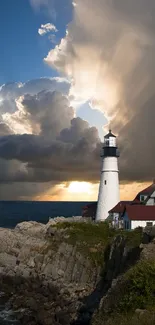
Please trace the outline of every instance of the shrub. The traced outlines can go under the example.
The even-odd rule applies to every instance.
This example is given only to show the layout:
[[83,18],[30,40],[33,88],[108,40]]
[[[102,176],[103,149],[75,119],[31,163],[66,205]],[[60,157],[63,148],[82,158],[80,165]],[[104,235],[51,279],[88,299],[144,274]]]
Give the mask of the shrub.
[[127,245],[132,248],[137,247],[139,246],[142,241],[143,232],[141,227],[139,227],[131,231],[123,230],[122,229],[122,234],[126,239]]
[[155,302],[155,261],[141,261],[138,263],[131,269],[125,274],[125,280],[126,284],[125,293],[121,299],[119,303],[119,308],[121,311],[125,311],[134,310],[137,308],[143,309],[146,308],[154,308]]
[[145,314],[141,317],[138,315],[131,313],[133,314],[117,314],[117,311],[116,313],[112,313],[114,314],[105,318],[102,313],[97,314],[95,318],[94,316],[93,322],[90,324],[93,325],[118,325],[116,324],[123,325],[154,325],[155,323],[155,314],[153,313],[147,313]]

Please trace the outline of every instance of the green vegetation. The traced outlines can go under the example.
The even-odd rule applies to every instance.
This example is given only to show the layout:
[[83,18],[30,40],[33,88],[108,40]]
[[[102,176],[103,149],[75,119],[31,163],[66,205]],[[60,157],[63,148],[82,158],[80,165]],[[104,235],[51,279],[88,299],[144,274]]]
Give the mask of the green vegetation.
[[121,231],[121,235],[123,235],[126,240],[127,246],[131,248],[138,247],[142,241],[142,228],[139,227],[137,228],[132,231],[123,230]]
[[68,237],[66,240],[69,244],[76,245],[79,252],[80,252],[90,259],[94,265],[96,265],[103,266],[104,262],[104,252],[105,248],[112,238],[116,235],[116,231],[114,229],[110,228],[108,223],[106,222],[99,223],[95,224],[96,223],[74,222],[65,222],[63,223],[59,223],[54,226],[58,229],[64,229]]
[[121,299],[119,303],[119,308],[121,311],[125,311],[134,310],[137,308],[143,309],[154,308],[155,304],[155,261],[140,261],[132,268],[125,274],[125,281],[126,285],[125,289],[125,293]]
[[143,312],[138,314],[134,313],[130,314],[117,314],[117,313],[110,316],[109,316],[105,319],[102,314],[98,314],[96,318],[94,316],[94,319],[92,323],[90,324],[95,325],[118,325],[116,324],[123,325],[154,325],[155,323],[155,315],[153,312],[149,312],[145,311]]
[[93,320],[92,325],[113,325],[117,324],[122,325],[155,325],[155,260],[153,261],[144,260],[140,261],[128,271],[126,273],[123,277],[123,287],[118,291],[118,295],[116,303],[111,312],[105,314],[103,309],[97,313]]
[[79,252],[83,254],[90,259],[94,266],[100,265],[103,270],[104,262],[104,253],[106,248],[110,244],[112,240],[115,236],[119,235],[123,236],[126,240],[127,246],[131,248],[133,247],[137,247],[141,244],[142,232],[141,227],[133,231],[115,230],[109,226],[108,222],[95,223],[87,222],[89,223],[81,222],[61,222],[51,227],[55,227],[59,230],[63,230],[67,236],[64,237],[67,239],[62,238],[68,242],[69,244],[76,245]]

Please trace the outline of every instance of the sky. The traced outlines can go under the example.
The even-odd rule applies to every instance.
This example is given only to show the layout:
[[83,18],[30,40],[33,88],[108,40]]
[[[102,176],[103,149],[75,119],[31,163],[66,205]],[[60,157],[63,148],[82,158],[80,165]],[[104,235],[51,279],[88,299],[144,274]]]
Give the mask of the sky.
[[53,45],[47,37],[41,38],[37,31],[41,25],[50,22],[56,23],[59,29],[57,36],[57,42],[65,35],[66,24],[71,20],[72,10],[71,6],[65,0],[63,6],[60,6],[60,1],[56,1],[58,3],[59,18],[53,17],[48,12],[44,13],[45,10],[33,9],[29,0],[16,0],[12,2],[9,0],[1,0],[0,20],[1,40],[3,46],[3,50],[0,54],[0,83],[2,84],[10,82],[25,82],[32,79],[39,78],[43,76],[48,77],[56,76],[57,72],[49,68],[43,61],[44,58]]
[[138,191],[150,184],[155,176],[155,147],[154,143],[155,133],[154,123],[155,117],[155,7],[154,0],[125,0],[112,0],[108,2],[104,0],[37,0],[1,0],[0,21],[1,40],[0,63],[0,200],[97,200],[101,164],[100,157],[100,151],[104,135],[110,126],[118,138],[118,143],[121,154],[119,161],[120,175],[120,187],[121,199],[132,199]]

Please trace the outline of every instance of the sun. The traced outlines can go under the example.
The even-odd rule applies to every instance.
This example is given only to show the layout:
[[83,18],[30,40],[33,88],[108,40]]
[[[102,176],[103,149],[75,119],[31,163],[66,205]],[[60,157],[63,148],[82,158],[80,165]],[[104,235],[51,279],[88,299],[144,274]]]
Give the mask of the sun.
[[85,182],[73,181],[73,183],[72,181],[68,187],[68,191],[72,193],[91,193],[91,184],[87,182]]

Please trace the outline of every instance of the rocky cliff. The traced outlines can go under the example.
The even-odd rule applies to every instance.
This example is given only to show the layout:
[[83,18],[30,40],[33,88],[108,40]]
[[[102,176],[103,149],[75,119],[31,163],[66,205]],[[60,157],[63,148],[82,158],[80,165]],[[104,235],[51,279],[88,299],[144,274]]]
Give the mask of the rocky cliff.
[[88,221],[59,219],[53,219],[46,225],[34,222],[22,223],[18,225],[12,230],[0,228],[0,280],[2,293],[0,299],[7,302],[7,307],[15,311],[19,324],[40,325],[71,325],[90,324],[91,320],[96,310],[102,305],[105,298],[110,287],[114,287],[114,279],[115,279],[138,260],[143,249],[140,245],[142,237],[142,231],[138,230],[132,233],[117,233],[108,227],[107,223],[99,224],[93,224]]
[[[21,324],[69,324],[76,319],[77,313],[82,304],[81,299],[93,290],[99,280],[100,269],[100,265],[94,263],[81,249],[76,241],[71,243],[69,240],[70,236],[67,229],[56,226],[64,223],[62,219],[51,220],[47,225],[40,224],[35,222],[22,223],[16,226],[14,230],[0,228],[0,273],[1,291],[5,292],[4,297],[9,296],[9,301],[10,307],[17,311],[17,317],[20,317]],[[78,219],[75,223],[78,224]]]

